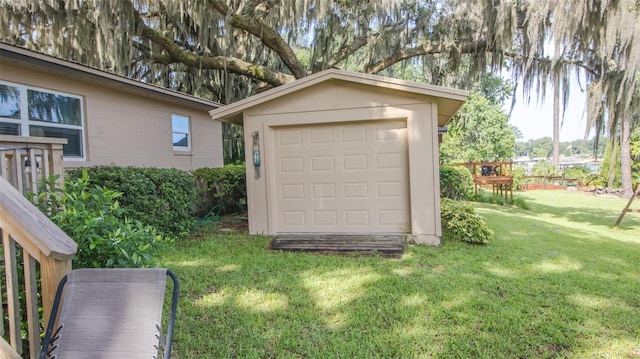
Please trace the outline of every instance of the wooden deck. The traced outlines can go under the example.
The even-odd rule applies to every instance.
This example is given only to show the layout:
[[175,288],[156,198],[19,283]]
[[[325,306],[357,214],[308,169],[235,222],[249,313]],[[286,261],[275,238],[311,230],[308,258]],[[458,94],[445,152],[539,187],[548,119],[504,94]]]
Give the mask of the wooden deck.
[[349,252],[355,251],[360,252],[378,252],[384,254],[399,254],[403,253],[405,240],[404,235],[352,234],[333,234],[311,233],[298,233],[294,234],[281,234],[274,237],[271,243],[271,249],[277,250],[298,251],[326,251]]
[[513,186],[512,163],[511,161],[498,161],[494,162],[473,162],[456,164],[452,164],[452,166],[465,166],[471,172],[473,179],[475,196],[478,196],[478,187],[491,187],[494,195],[504,196],[505,200],[509,198],[513,200]]

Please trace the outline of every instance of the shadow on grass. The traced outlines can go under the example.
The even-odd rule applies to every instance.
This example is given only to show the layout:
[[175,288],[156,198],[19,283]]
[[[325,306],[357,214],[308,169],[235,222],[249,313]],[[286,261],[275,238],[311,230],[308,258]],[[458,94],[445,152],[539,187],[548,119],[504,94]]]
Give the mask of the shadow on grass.
[[571,227],[554,224],[496,206],[485,206],[479,209],[498,236],[490,246],[473,246],[457,243],[446,243],[440,248],[410,247],[399,260],[378,257],[332,256],[268,251],[268,238],[243,235],[211,235],[182,243],[178,250],[167,255],[164,263],[178,274],[183,287],[175,340],[176,358],[221,357],[265,358],[272,357],[338,358],[382,357],[386,358],[449,357],[635,357],[639,355],[640,319],[640,248],[637,244],[609,240]]
[[[534,207],[533,210],[537,213],[544,213],[560,219],[579,224],[587,224],[604,228],[612,228],[627,203],[627,199],[619,198],[596,197],[592,193],[584,192],[541,191],[537,193],[527,192],[520,194]],[[640,231],[640,215],[633,213],[627,213],[617,229],[623,231]],[[632,208],[636,208],[640,209],[640,200],[637,200],[632,203]],[[555,197],[555,200],[551,201],[548,199]]]

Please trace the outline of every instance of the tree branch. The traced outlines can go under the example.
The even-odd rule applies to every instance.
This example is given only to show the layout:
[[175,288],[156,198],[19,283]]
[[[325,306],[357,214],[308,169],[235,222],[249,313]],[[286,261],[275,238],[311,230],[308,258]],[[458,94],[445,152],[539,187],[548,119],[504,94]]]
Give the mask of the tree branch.
[[335,66],[343,60],[354,53],[358,50],[366,45],[369,41],[371,36],[368,34],[359,38],[350,44],[343,44],[327,61],[327,67],[330,68]]
[[[364,67],[363,72],[368,73],[377,73],[394,64],[401,61],[418,56],[439,54],[448,52],[455,47],[458,52],[463,54],[468,53],[489,52],[493,51],[516,60],[523,60],[532,59],[533,61],[551,63],[553,60],[549,58],[532,57],[513,52],[497,50],[489,48],[485,40],[477,40],[458,44],[446,45],[441,43],[435,44],[431,43],[407,49],[402,50],[392,54],[388,57],[373,64]],[[582,61],[568,58],[558,60],[561,64],[574,65],[580,67],[592,74],[597,76],[598,72]]]
[[246,15],[241,15],[233,13],[228,5],[222,0],[209,0],[209,2],[215,10],[224,16],[229,16],[231,20],[230,22],[231,26],[245,31],[259,38],[263,44],[278,54],[286,66],[291,72],[295,78],[301,78],[306,76],[306,71],[291,48],[281,36],[274,30],[268,26],[258,18]]
[[476,41],[453,45],[446,45],[441,43],[435,44],[430,43],[421,45],[413,48],[404,49],[394,53],[388,57],[373,64],[364,67],[363,72],[368,73],[376,73],[400,61],[418,56],[444,53],[449,51],[455,47],[459,53],[473,53],[482,51],[482,52],[486,51],[487,46],[487,42],[483,40],[478,40]]
[[278,86],[292,81],[296,78],[290,75],[275,71],[264,66],[246,62],[236,58],[221,56],[203,56],[185,51],[181,48],[171,39],[166,36],[155,31],[146,25],[136,11],[136,22],[140,29],[140,35],[164,49],[166,54],[151,53],[154,61],[167,65],[171,63],[179,62],[191,67],[197,68],[221,70],[242,75],[262,81],[266,82],[274,86]]
[[[380,32],[372,33],[370,29],[360,37],[354,40],[351,44],[343,43],[338,49],[326,62],[326,67],[329,68],[333,67],[363,47],[367,45],[373,40],[383,35],[383,33],[399,31],[406,26],[406,21],[404,19],[396,23],[385,25]],[[414,28],[412,32],[416,31]]]
[[[562,64],[578,66],[598,78],[600,72],[587,64],[583,61],[570,58],[558,59],[558,62]],[[501,51],[503,55],[516,60],[526,60],[531,58],[533,61],[546,63],[551,64],[553,60],[550,58],[544,58],[536,57],[532,58],[529,56],[524,55],[513,52]]]

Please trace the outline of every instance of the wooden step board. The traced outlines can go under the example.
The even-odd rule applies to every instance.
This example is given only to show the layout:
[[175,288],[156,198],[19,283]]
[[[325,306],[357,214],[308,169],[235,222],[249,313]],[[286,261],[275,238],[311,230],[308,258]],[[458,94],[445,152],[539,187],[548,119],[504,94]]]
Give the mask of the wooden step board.
[[281,234],[274,237],[271,243],[271,248],[277,250],[300,251],[361,251],[370,252],[374,251],[386,254],[398,254],[403,253],[405,240],[403,235],[354,234],[329,234],[307,233],[298,233],[294,234]]

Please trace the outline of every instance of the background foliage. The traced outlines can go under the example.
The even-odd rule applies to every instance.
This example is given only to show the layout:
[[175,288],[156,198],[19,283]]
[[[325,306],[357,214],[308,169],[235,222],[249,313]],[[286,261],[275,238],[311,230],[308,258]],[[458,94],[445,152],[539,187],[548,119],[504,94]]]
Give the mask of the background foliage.
[[508,116],[503,111],[500,105],[492,102],[478,93],[472,93],[467,101],[449,123],[448,132],[444,135],[440,148],[441,161],[445,163],[458,163],[488,161],[511,159],[514,155],[515,132],[512,125],[508,124]]
[[214,206],[218,206],[221,214],[236,213],[246,211],[247,207],[246,173],[244,164],[229,165],[219,168],[202,168],[194,170],[193,175],[195,179],[203,181],[205,204],[200,204],[207,208]]
[[440,166],[440,196],[454,200],[472,200],[474,187],[472,177],[470,172],[466,167],[460,166]]
[[[516,141],[515,150],[517,156],[527,156],[531,158],[548,158],[551,156],[553,148],[553,139],[550,137],[543,137],[536,139],[530,139],[526,141]],[[569,156],[576,155],[588,155],[597,154],[598,158],[602,158],[604,151],[605,141],[599,141],[597,148],[594,147],[595,143],[594,139],[584,140],[577,139],[572,141],[563,141],[558,144],[561,151],[561,155]]]

